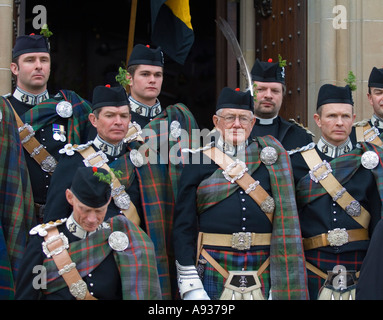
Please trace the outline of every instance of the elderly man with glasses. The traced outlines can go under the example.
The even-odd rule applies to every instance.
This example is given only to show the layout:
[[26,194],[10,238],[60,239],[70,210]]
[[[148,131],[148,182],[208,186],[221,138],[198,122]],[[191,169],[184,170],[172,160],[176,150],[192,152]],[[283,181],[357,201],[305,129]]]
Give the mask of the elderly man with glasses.
[[250,93],[224,88],[219,97],[213,121],[215,126],[214,141],[197,150],[182,150],[190,152],[190,162],[185,167],[181,177],[173,230],[178,285],[181,298],[186,300],[193,299],[307,299],[303,253],[289,158],[286,151],[275,138],[268,136],[249,139],[255,121],[253,110],[253,98]]

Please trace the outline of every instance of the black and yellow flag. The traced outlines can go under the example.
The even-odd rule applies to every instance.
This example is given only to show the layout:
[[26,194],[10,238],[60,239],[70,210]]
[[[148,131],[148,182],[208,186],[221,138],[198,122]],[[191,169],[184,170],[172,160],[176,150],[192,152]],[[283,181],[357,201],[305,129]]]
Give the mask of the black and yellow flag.
[[183,65],[194,42],[194,34],[191,22],[191,17],[190,13],[189,0],[151,0],[152,35],[151,39],[154,44],[161,47],[164,52],[172,59]]

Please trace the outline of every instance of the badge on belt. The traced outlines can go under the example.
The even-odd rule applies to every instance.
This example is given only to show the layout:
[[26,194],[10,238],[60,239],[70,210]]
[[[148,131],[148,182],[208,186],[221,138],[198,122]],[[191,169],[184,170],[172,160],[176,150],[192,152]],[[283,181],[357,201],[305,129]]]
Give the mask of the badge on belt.
[[57,141],[65,142],[66,141],[66,137],[65,135],[66,133],[64,125],[53,124],[52,127],[53,135],[53,139]]

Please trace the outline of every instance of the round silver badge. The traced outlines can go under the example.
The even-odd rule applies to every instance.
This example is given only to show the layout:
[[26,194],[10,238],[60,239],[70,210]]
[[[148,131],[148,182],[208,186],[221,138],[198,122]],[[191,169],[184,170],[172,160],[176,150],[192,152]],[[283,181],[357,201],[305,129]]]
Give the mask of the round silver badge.
[[144,159],[141,153],[137,150],[134,149],[130,151],[130,156],[129,154],[130,159],[134,166],[139,167],[141,167],[144,163]]
[[181,136],[181,124],[177,121],[172,121],[172,123],[170,125],[170,133],[172,137],[176,139]]
[[262,149],[260,156],[262,162],[266,165],[270,165],[274,164],[277,160],[278,158],[278,154],[275,148],[271,147],[266,147]]
[[64,118],[68,118],[72,116],[73,112],[71,103],[67,101],[60,101],[56,106],[56,112],[60,117]]
[[128,236],[124,233],[119,231],[115,231],[111,233],[108,239],[109,246],[114,250],[117,251],[123,251],[127,249],[129,245],[129,241]]
[[374,169],[379,163],[379,157],[375,152],[371,151],[367,151],[362,155],[361,162],[364,168],[365,167],[367,169]]

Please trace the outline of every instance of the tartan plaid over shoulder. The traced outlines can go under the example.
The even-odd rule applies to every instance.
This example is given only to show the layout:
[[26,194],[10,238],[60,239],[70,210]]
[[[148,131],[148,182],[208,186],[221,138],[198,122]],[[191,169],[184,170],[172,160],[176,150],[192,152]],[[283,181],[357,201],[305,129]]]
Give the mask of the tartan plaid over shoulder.
[[[134,167],[129,159],[128,153],[121,157],[110,165],[113,169],[122,171],[128,173],[128,176],[120,178],[121,183],[128,187],[132,178],[136,176],[139,182],[141,200],[145,221],[146,232],[153,242],[156,255],[156,261],[161,287],[163,299],[171,299],[171,290],[169,266],[169,252],[171,252],[171,231],[174,208],[174,202],[172,188],[169,178],[166,164],[153,164],[149,163],[145,164],[141,167]],[[138,142],[133,142],[129,144],[129,149],[139,149],[142,145]]]
[[[263,137],[258,137],[256,142],[251,143],[246,150],[246,164],[249,170],[250,176],[260,166],[260,153],[261,149],[269,146],[275,148],[278,153],[278,159],[274,164],[267,166],[269,173],[272,192],[275,203],[275,210],[273,220],[273,228],[270,249],[270,276],[271,282],[272,298],[276,300],[299,299],[308,299],[307,283],[307,279],[302,241],[298,214],[295,197],[294,184],[291,165],[289,157],[286,151],[279,142],[273,136],[267,136]],[[232,184],[225,179],[222,173],[222,169],[220,167],[213,175],[201,183],[197,191],[197,208],[200,213],[227,197],[240,187],[236,184]]]
[[[83,277],[93,270],[112,252],[117,265],[120,271],[121,282],[124,300],[142,300],[161,299],[161,292],[156,265],[153,243],[143,230],[130,221],[122,215],[118,215],[107,221],[110,225],[110,229],[101,229],[83,240],[72,242],[68,251],[71,258],[75,263],[80,274]],[[44,264],[47,271],[47,290],[43,293],[48,294],[54,292],[67,286],[63,278],[58,275],[58,271],[53,259],[45,259]],[[129,245],[127,249],[121,252],[112,250],[108,243],[108,236],[115,231],[120,231],[128,235],[129,241]]]
[[[330,161],[333,176],[343,185],[348,182],[360,167],[363,153],[367,151],[372,151],[379,155],[379,165],[371,170],[375,178],[378,191],[383,202],[383,149],[373,144],[366,142],[359,142],[360,147],[354,149],[348,153],[340,156]],[[327,192],[320,183],[316,183],[312,181],[309,174],[306,174],[297,184],[296,188],[297,202],[299,207],[304,206],[322,196],[327,194]],[[383,205],[381,215],[383,218]]]
[[26,246],[29,230],[35,222],[34,217],[33,197],[28,173],[24,156],[23,148],[21,144],[14,115],[12,110],[10,110],[4,99],[0,96],[0,215],[0,299],[13,299],[15,290],[14,283]]
[[63,99],[71,103],[72,105],[73,115],[68,120],[68,131],[67,133],[68,143],[73,144],[79,144],[87,142],[89,131],[91,127],[91,123],[88,119],[88,115],[92,112],[91,105],[73,91],[67,90],[60,90],[58,94],[53,98],[46,100],[30,109],[30,110],[20,117],[23,122],[31,125],[35,131],[50,124],[54,123],[56,119],[60,118],[56,111],[56,104]]
[[198,125],[192,113],[184,104],[179,103],[177,104],[168,106],[161,114],[147,124],[145,128],[149,134],[146,138],[146,142],[150,148],[159,152],[160,159],[160,163],[164,163],[168,164],[168,171],[175,199],[177,198],[178,188],[178,184],[182,170],[187,159],[181,151],[182,148],[197,148],[200,146],[199,137],[194,133],[193,135],[193,129],[199,129]]

